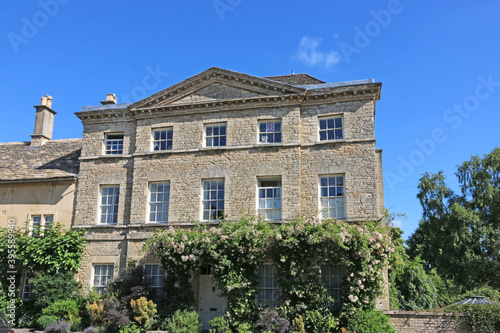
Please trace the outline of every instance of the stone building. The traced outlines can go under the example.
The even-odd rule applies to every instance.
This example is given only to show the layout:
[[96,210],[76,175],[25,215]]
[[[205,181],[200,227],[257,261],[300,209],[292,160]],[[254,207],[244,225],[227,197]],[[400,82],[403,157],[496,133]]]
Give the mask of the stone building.
[[[86,285],[102,289],[110,279],[126,266],[127,258],[138,259],[144,265],[147,277],[159,285],[163,273],[156,258],[144,257],[141,247],[155,230],[173,225],[192,225],[194,220],[214,224],[224,214],[230,220],[236,220],[242,214],[260,214],[271,223],[281,223],[297,218],[302,212],[354,222],[382,218],[384,210],[381,150],[377,149],[374,133],[375,104],[380,98],[381,84],[372,80],[326,83],[305,74],[278,76],[262,78],[217,68],[211,68],[136,103],[120,105],[111,93],[101,105],[85,107],[76,114],[84,126],[73,228],[87,228],[88,246],[77,278]],[[212,287],[208,271],[196,272],[193,280],[200,314],[204,322],[224,312],[224,302]],[[344,273],[339,265],[332,274],[332,278],[338,278]],[[272,266],[262,272],[272,277]],[[384,299],[383,308],[388,309],[388,302]]]
[[[75,194],[77,178],[79,171],[79,161],[82,139],[52,140],[52,132],[55,112],[52,108],[52,96],[42,97],[41,104],[36,106],[36,116],[34,133],[31,140],[27,142],[20,142],[0,143],[0,228],[15,227],[30,232],[37,229],[50,228],[54,222],[58,222],[68,229],[73,223]],[[22,296],[29,295],[30,288],[25,274],[19,286]]]

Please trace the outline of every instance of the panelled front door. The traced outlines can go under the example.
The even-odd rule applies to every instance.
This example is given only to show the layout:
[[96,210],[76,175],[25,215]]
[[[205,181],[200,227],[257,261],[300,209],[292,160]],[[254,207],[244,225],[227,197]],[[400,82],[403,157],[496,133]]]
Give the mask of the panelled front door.
[[203,329],[206,330],[210,329],[208,322],[213,318],[217,316],[223,315],[225,312],[224,299],[219,296],[220,292],[211,281],[210,271],[210,267],[205,267],[207,268],[202,268],[199,279],[199,292],[198,309],[199,315],[203,325]]

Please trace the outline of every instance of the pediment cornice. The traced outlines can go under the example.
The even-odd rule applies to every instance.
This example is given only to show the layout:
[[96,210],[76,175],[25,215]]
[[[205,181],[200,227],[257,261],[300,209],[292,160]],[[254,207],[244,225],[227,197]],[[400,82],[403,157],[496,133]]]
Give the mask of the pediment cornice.
[[156,107],[165,106],[179,100],[213,84],[219,84],[255,93],[257,95],[269,96],[295,94],[305,93],[306,89],[301,88],[271,80],[231,71],[215,67],[213,67],[201,73],[200,73],[153,95],[130,106],[130,110],[141,109],[148,109]]

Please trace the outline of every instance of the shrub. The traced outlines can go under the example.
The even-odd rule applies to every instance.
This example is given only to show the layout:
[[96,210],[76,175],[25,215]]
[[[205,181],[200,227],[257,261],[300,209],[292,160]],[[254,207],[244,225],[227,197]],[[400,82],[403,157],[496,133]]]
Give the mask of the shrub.
[[209,325],[213,328],[211,330],[210,328],[210,333],[232,333],[230,326],[229,320],[224,316],[218,316],[213,318],[213,319],[209,321]]
[[103,310],[102,319],[104,323],[105,327],[105,331],[111,333],[115,333],[122,328],[130,326],[130,322],[128,312],[127,310],[122,308],[117,300],[113,299],[104,299],[103,302]]
[[140,333],[144,331],[134,323],[133,322],[130,326],[121,328],[119,331],[119,333]]
[[35,273],[35,277],[29,280],[36,293],[35,305],[39,308],[39,311],[44,308],[50,306],[55,302],[60,300],[75,299],[80,293],[81,289],[81,285],[74,277],[74,272],[68,272],[61,272],[53,273],[39,272]]
[[100,330],[98,328],[91,326],[86,328],[81,332],[84,333],[100,333]]
[[365,333],[397,333],[392,327],[390,323],[389,318],[379,311],[371,310],[361,310],[356,312],[350,317],[348,321],[347,328],[348,332]]
[[76,301],[72,299],[68,299],[64,300],[58,300],[42,310],[43,315],[52,315],[65,320],[74,321],[78,316],[78,305]]
[[189,311],[183,310],[184,311],[177,310],[170,319],[166,321],[164,329],[170,333],[197,333],[201,332],[202,325],[197,312],[193,311]]
[[58,321],[53,324],[45,328],[45,332],[48,333],[69,333],[70,331],[70,323],[68,322],[62,321]]
[[303,318],[305,330],[307,332],[335,332],[338,327],[338,323],[336,319],[330,311],[326,310],[322,311],[316,310],[311,310],[309,311],[305,311]]
[[149,296],[149,288],[144,285],[144,271],[141,265],[137,265],[136,260],[130,260],[127,264],[127,268],[119,273],[119,276],[113,279],[109,284],[107,289],[107,293],[115,296],[116,298],[124,308],[130,306],[130,300]]
[[101,325],[105,322],[103,321],[104,305],[103,300],[98,300],[100,301],[95,301],[91,304],[88,305],[88,310],[90,318],[91,323],[98,325]]
[[155,314],[157,313],[156,306],[151,299],[148,301],[144,296],[136,300],[133,299],[129,302],[132,309],[132,316],[134,320],[138,323],[140,327],[146,329],[146,330],[150,328]]
[[58,318],[56,316],[52,315],[43,315],[37,319],[37,321],[38,327],[44,329],[49,326],[57,322],[58,320]]
[[293,333],[293,327],[287,319],[279,314],[275,309],[271,309],[267,308],[269,309],[265,309],[259,313],[259,317],[257,321],[255,326],[256,332],[261,333],[267,332],[286,333]]
[[463,314],[461,316],[471,331],[472,333],[481,332],[500,332],[500,304],[486,305],[479,305],[470,304],[466,305],[462,305],[454,306],[446,309],[444,311],[457,313]]

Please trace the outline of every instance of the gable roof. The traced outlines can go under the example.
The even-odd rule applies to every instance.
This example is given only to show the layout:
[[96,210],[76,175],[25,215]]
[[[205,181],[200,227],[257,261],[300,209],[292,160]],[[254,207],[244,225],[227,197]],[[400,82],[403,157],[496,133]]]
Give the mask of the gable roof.
[[0,143],[0,183],[10,182],[29,181],[54,180],[64,178],[70,179],[76,177],[79,171],[79,160],[82,144],[82,139],[66,139],[62,140],[52,140],[39,147],[30,147],[30,142],[22,142]]

